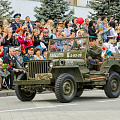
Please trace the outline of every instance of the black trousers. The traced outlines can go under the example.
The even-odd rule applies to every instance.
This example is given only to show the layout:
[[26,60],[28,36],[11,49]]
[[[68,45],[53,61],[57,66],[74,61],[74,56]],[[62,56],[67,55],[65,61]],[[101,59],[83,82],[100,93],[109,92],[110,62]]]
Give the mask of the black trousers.
[[10,72],[10,75],[6,77],[8,78],[5,79],[7,86],[9,86],[9,79],[10,81],[10,88],[14,87],[13,86],[14,76],[15,73],[16,75],[17,76],[23,73],[22,71],[20,72],[16,72],[13,70],[8,71]]

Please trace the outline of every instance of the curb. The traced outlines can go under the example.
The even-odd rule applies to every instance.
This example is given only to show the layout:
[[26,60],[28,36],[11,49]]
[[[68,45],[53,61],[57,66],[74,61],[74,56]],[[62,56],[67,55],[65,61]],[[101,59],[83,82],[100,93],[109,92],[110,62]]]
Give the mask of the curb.
[[[4,90],[0,91],[0,97],[15,96],[16,96],[15,90]],[[44,91],[41,93],[36,93],[39,94],[43,94],[52,93],[54,92],[48,91]]]
[[0,92],[0,97],[13,96],[15,96],[16,95],[14,90],[3,90],[1,91]]

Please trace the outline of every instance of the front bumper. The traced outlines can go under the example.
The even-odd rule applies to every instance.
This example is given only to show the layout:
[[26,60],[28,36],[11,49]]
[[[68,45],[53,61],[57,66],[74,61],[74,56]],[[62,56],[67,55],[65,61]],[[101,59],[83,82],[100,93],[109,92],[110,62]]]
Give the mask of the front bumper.
[[32,85],[45,84],[51,84],[51,81],[49,80],[21,80],[19,81],[14,81],[13,84],[16,85]]
[[50,73],[38,73],[40,74],[35,74],[35,79],[25,80],[19,80],[13,81],[13,85],[37,85],[35,84],[39,85],[37,84],[43,84],[41,85],[46,84],[51,84],[51,82],[50,78],[52,78],[52,74]]

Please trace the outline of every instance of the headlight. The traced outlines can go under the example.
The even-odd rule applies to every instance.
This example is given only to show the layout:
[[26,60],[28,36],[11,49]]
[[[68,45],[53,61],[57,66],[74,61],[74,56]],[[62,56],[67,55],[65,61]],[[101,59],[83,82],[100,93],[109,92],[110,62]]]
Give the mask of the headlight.
[[25,64],[25,68],[27,69],[28,68],[28,64]]
[[52,62],[49,64],[50,68],[54,67],[53,66],[53,63]]
[[66,63],[65,62],[64,60],[59,60],[59,65],[62,66]]

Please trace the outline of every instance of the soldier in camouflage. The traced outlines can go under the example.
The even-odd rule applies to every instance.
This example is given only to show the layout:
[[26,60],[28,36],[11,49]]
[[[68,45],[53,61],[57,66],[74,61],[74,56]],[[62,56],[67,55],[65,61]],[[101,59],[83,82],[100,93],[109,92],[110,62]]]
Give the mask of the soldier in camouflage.
[[90,36],[89,39],[89,46],[90,46],[87,53],[87,59],[88,63],[91,63],[89,64],[88,65],[88,69],[92,69],[97,70],[97,65],[90,65],[93,64],[97,64],[98,61],[102,61],[101,52],[102,54],[102,49],[96,45],[96,40],[97,38],[93,36]]

